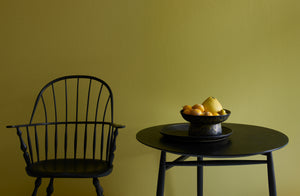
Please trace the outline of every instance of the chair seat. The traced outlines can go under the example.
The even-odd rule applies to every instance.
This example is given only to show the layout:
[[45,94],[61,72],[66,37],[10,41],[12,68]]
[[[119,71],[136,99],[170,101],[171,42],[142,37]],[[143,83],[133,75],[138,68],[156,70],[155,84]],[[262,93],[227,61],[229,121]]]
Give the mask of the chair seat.
[[34,163],[30,166],[26,168],[28,175],[35,177],[51,177],[60,178],[58,177],[65,178],[86,178],[99,177],[108,175],[112,171],[112,167],[105,161],[89,159],[59,159],[55,160],[46,160]]

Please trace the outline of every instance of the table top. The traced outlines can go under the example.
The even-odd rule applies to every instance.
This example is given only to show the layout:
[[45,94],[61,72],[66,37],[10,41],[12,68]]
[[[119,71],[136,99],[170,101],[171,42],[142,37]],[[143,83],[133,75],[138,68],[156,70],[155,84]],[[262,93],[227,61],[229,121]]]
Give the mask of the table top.
[[215,157],[238,157],[255,155],[259,154],[263,154],[277,150],[287,145],[288,141],[288,137],[284,134],[278,131],[268,128],[258,126],[242,124],[230,123],[222,123],[222,127],[223,126],[232,130],[232,134],[226,139],[221,141],[211,142],[189,142],[177,141],[167,138],[160,133],[162,129],[167,126],[173,125],[175,124],[168,124],[155,126],[144,129],[138,132],[136,136],[137,140],[143,144],[156,149],[177,154],[184,155],[194,156]]

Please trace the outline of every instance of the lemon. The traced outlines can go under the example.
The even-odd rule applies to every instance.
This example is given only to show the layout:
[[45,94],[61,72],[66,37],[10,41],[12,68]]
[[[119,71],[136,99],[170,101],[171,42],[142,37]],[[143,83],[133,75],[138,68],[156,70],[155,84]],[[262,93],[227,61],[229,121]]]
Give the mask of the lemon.
[[225,110],[223,109],[219,112],[221,116],[222,115],[226,115],[227,114]]
[[208,97],[202,104],[207,112],[216,113],[220,112],[223,108],[219,101],[216,98],[212,97]]

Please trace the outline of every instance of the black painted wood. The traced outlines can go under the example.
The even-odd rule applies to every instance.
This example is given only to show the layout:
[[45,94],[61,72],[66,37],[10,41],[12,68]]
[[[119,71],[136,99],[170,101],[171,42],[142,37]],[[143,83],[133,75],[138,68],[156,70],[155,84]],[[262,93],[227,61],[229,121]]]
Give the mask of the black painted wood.
[[272,153],[267,153],[267,163],[268,177],[269,193],[270,196],[275,196],[277,195],[276,186],[274,170],[273,157]]
[[201,165],[202,160],[203,162],[203,158],[202,156],[198,156],[197,159],[197,196],[203,196],[203,165]]
[[190,157],[188,156],[181,156],[177,158],[177,159],[172,162],[171,163],[173,164],[168,164],[168,162],[166,162],[166,170],[167,170],[173,167],[174,166],[178,166],[175,164],[180,163]]
[[51,195],[54,191],[53,184],[54,178],[50,178],[50,179],[46,192],[47,190],[47,196],[51,196]]
[[146,145],[164,151],[182,155],[198,156],[198,155],[206,157],[238,157],[254,155],[259,154],[264,154],[281,148],[285,146],[288,142],[288,137],[282,133],[278,131],[271,129],[252,125],[248,125],[231,123],[224,123],[223,125],[233,130],[233,134],[226,140],[218,142],[205,143],[197,142],[182,142],[170,140],[165,138],[160,132],[162,128],[169,125],[163,125],[155,126],[148,128],[142,130],[138,132],[136,136],[137,140]]
[[[288,142],[288,137],[284,134],[278,131],[268,128],[250,125],[229,123],[225,123],[222,125],[233,130],[233,134],[225,140],[214,142],[192,142],[173,140],[162,135],[161,132],[163,128],[173,124],[161,125],[144,129],[138,132],[136,136],[137,140],[148,146],[161,150],[161,154],[157,188],[157,196],[164,196],[165,170],[177,166],[197,166],[197,196],[203,196],[203,166],[224,166],[266,164],[268,173],[269,196],[277,196],[272,152],[285,146]],[[266,160],[203,160],[204,157],[217,158],[231,158],[251,156],[254,155],[266,155]],[[173,161],[166,161],[166,152],[168,152],[181,155],[181,156]],[[189,156],[198,158],[196,161],[185,161]]]
[[93,185],[94,185],[96,190],[97,196],[105,196],[103,194],[103,190],[102,186],[101,186],[99,181],[98,178],[93,178]]
[[41,177],[38,177],[35,182],[35,186],[34,190],[32,194],[32,196],[36,196],[37,194],[38,189],[41,184]]
[[166,163],[165,165],[166,159],[166,153],[165,151],[161,151],[160,163],[159,170],[158,178],[157,189],[157,196],[163,196],[164,194],[165,175],[166,169]]
[[22,132],[18,126],[17,129],[17,134],[19,137],[20,142],[21,146],[21,150],[23,151],[23,156],[25,160],[27,166],[30,165],[31,165],[31,163],[29,155],[27,151],[27,147],[22,137]]
[[[93,178],[95,183],[98,182],[95,178],[105,176],[110,174],[113,167],[114,153],[116,149],[116,140],[119,128],[123,128],[126,126],[114,124],[113,101],[113,97],[112,92],[108,84],[102,80],[93,76],[77,75],[71,75],[58,78],[53,80],[45,85],[41,90],[36,99],[32,113],[28,124],[14,125],[7,126],[7,128],[16,128],[26,165],[27,174],[36,178],[33,195],[35,195],[41,183],[41,178],[51,178],[47,191],[47,195],[51,195],[53,191],[53,182],[54,178]],[[102,195],[102,188],[96,185],[97,195]]]

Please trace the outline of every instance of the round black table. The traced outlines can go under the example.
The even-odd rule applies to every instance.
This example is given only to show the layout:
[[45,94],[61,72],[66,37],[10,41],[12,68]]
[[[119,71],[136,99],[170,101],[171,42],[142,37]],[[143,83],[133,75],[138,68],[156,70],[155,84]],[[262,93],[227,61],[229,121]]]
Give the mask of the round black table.
[[[243,165],[260,164],[267,164],[268,175],[269,195],[272,196],[276,196],[276,188],[272,152],[285,146],[288,142],[288,137],[279,131],[263,127],[250,125],[230,123],[223,123],[222,126],[232,131],[232,134],[228,137],[220,141],[212,141],[208,142],[204,140],[200,141],[187,141],[189,140],[180,141],[180,139],[166,136],[161,133],[165,128],[175,125],[180,125],[189,126],[185,123],[180,123],[176,124],[169,124],[150,127],[139,131],[136,136],[137,140],[143,144],[156,149],[161,150],[161,154],[157,188],[157,196],[163,196],[164,192],[165,171],[174,166],[197,166],[197,196],[203,196],[203,166]],[[219,160],[203,160],[204,157],[217,158],[232,158],[249,156],[254,155],[266,155],[266,160]],[[166,161],[166,152],[182,155],[175,160],[170,162]],[[197,161],[184,161],[191,156],[197,157]]]

